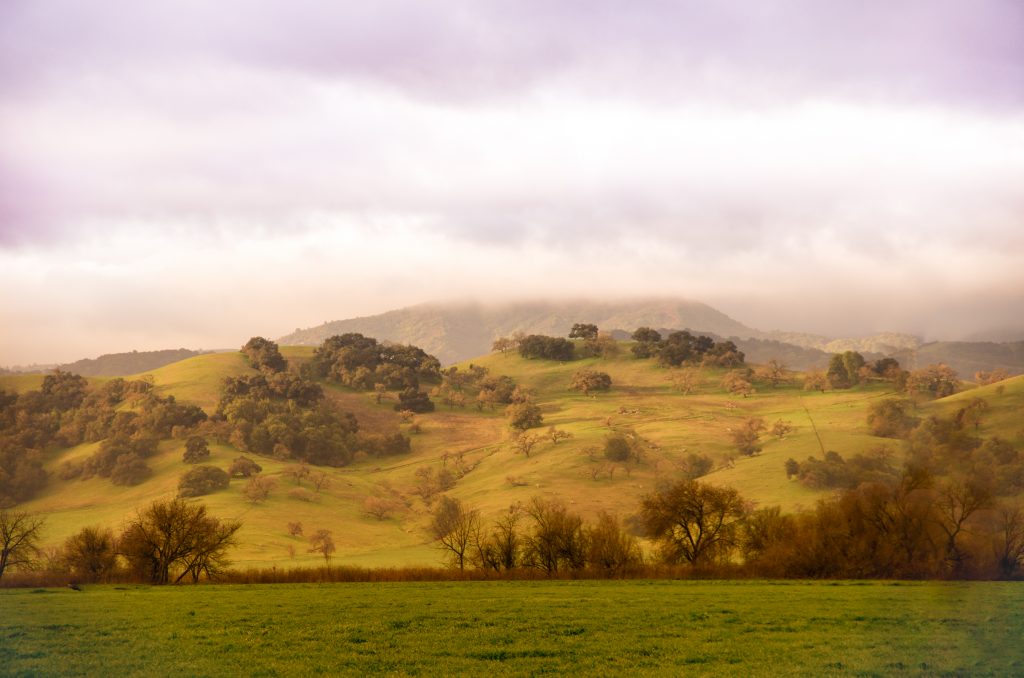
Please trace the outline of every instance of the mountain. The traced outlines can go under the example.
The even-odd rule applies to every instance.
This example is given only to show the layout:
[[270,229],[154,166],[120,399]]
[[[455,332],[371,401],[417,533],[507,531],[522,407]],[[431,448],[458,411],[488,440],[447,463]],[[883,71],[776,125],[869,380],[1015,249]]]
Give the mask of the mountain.
[[440,305],[430,304],[410,307],[372,316],[329,322],[313,328],[298,330],[277,340],[281,345],[318,345],[328,337],[349,332],[355,332],[398,343],[414,344],[439,358],[443,364],[450,364],[488,353],[494,339],[517,332],[566,336],[574,323],[592,323],[603,329],[619,329],[631,331],[641,326],[674,328],[708,332],[725,337],[760,337],[761,333],[702,303],[687,300],[645,299],[641,300],[600,302],[586,301],[532,302],[490,306],[475,304]]

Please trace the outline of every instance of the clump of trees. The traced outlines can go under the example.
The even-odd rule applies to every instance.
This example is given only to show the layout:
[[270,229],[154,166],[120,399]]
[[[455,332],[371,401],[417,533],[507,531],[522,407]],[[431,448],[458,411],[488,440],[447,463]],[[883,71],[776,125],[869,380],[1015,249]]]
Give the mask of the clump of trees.
[[[335,365],[353,365],[363,359],[372,362],[385,355],[387,360],[378,364],[382,374],[400,363],[412,373],[433,372],[431,358],[414,347],[382,345],[361,335],[345,335],[327,340],[320,349],[313,368],[305,367],[305,375],[287,371],[269,372],[225,378],[211,430],[222,440],[243,451],[324,466],[343,466],[349,464],[358,452],[379,456],[402,454],[410,450],[410,440],[398,432],[371,435],[360,431],[359,423],[352,413],[339,410],[325,400],[322,388],[307,376],[318,374],[330,355],[335,355]],[[408,389],[400,394],[397,409],[418,412],[433,410],[433,404],[425,394],[415,389]],[[362,348],[379,358],[359,358]]]
[[500,404],[511,404],[516,390],[516,383],[512,378],[504,375],[491,375],[486,367],[471,364],[466,370],[460,370],[456,365],[446,369],[441,372],[441,383],[431,394],[450,408],[463,408],[472,403],[480,411],[486,407],[492,410]]
[[389,390],[404,391],[409,389],[420,390],[421,382],[436,383],[440,381],[440,362],[417,346],[384,343],[358,333],[348,333],[327,338],[315,351],[313,359],[304,366],[312,375],[336,381],[352,388],[363,390],[373,390],[375,385],[380,384]]
[[573,343],[567,339],[542,335],[528,335],[519,340],[518,351],[523,358],[532,359],[541,359],[563,361],[570,361],[575,359],[575,348]]
[[656,358],[662,366],[677,367],[684,365],[702,365],[712,367],[738,367],[743,365],[745,356],[731,340],[715,342],[712,338],[704,335],[695,336],[688,331],[674,331],[663,339],[659,332],[648,327],[640,327],[631,335],[635,342],[631,350],[636,358]]
[[156,453],[158,440],[187,434],[206,420],[206,414],[196,406],[177,402],[173,396],[161,397],[152,392],[152,384],[143,380],[112,379],[94,388],[82,376],[58,370],[44,377],[40,390],[16,394],[0,391],[0,506],[13,505],[32,498],[47,483],[47,475],[42,466],[43,453],[54,448],[70,447],[88,442],[101,442],[100,449],[87,459],[63,465],[57,473],[64,479],[100,476],[120,485],[130,485],[145,481],[150,472],[144,460]]
[[642,565],[642,553],[635,537],[625,531],[617,517],[606,513],[599,514],[596,524],[588,525],[561,501],[536,497],[525,505],[514,505],[489,526],[484,524],[477,510],[466,507],[457,499],[443,497],[434,510],[429,532],[446,554],[451,565],[461,571],[470,566],[486,571],[505,572],[520,569],[534,569],[548,576],[556,576],[562,573],[578,573],[589,570],[604,576],[620,576]]
[[822,460],[811,456],[805,462],[786,461],[787,476],[797,477],[802,484],[815,489],[832,489],[839,488],[852,489],[866,482],[890,481],[899,471],[891,465],[892,453],[882,446],[865,454],[858,454],[848,459],[834,451],[827,451]]

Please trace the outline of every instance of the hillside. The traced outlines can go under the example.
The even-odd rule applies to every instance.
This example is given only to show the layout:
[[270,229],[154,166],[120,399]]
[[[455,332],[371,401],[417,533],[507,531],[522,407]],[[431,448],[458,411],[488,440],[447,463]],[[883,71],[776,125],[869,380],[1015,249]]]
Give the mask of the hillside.
[[[485,520],[492,520],[510,505],[539,495],[561,498],[588,518],[603,508],[625,517],[635,514],[640,499],[660,482],[683,476],[690,454],[707,455],[715,466],[705,481],[735,487],[757,506],[780,505],[787,511],[810,506],[828,492],[812,490],[786,478],[783,462],[790,457],[800,460],[832,449],[847,457],[884,444],[899,456],[901,443],[869,436],[865,421],[868,404],[889,394],[885,384],[825,393],[803,391],[799,386],[762,387],[747,398],[730,395],[721,389],[722,370],[704,370],[697,392],[686,396],[672,388],[669,371],[623,352],[620,356],[561,363],[494,354],[470,361],[533,390],[544,415],[543,427],[530,431],[543,436],[551,425],[574,436],[556,444],[544,438],[528,457],[516,451],[502,409],[450,408],[439,403],[437,412],[416,416],[417,434],[395,414],[392,400],[377,404],[371,394],[325,383],[329,398],[356,414],[364,430],[387,430],[399,425],[412,439],[411,454],[383,459],[362,456],[345,468],[324,468],[331,486],[314,493],[307,480],[301,491],[284,473],[291,463],[258,456],[264,476],[278,480],[269,500],[252,505],[242,495],[243,480],[204,498],[214,514],[243,521],[236,558],[240,565],[291,565],[317,562],[302,537],[288,535],[287,523],[300,521],[308,533],[321,527],[334,531],[338,563],[367,565],[436,564],[441,557],[426,537],[429,507],[419,492],[425,475],[460,469],[465,472],[448,493],[481,510]],[[22,507],[47,514],[47,538],[53,545],[87,524],[118,526],[139,507],[155,498],[174,496],[179,476],[190,468],[181,461],[184,440],[162,441],[157,456],[148,461],[155,474],[135,487],[117,487],[104,479],[60,480],[55,472],[43,493]],[[255,373],[240,353],[201,355],[149,372],[157,392],[213,410],[223,377]],[[991,404],[981,432],[1017,440],[1024,403],[1024,376],[919,406],[918,415],[949,411],[961,399],[981,395]],[[781,441],[765,434],[763,452],[750,458],[736,455],[729,431],[751,416],[789,421],[796,429]],[[606,434],[633,431],[644,441],[642,462],[611,463],[601,454]],[[588,397],[568,389],[573,373],[584,367],[608,372],[614,382],[611,391]],[[93,453],[96,443],[51,453],[45,466],[54,473],[63,462]],[[224,468],[240,453],[229,445],[211,444],[211,463]],[[371,496],[392,506],[392,514],[380,520],[367,514],[364,506]],[[294,364],[310,358],[312,348],[287,346],[281,352]],[[1,377],[0,387],[9,388],[8,377]]]
[[488,353],[494,339],[517,332],[566,336],[574,323],[593,323],[604,329],[632,330],[642,326],[698,330],[723,336],[751,337],[760,334],[705,304],[686,300],[644,300],[605,302],[584,301],[523,303],[498,306],[486,306],[474,304],[452,305],[421,305],[388,312],[379,315],[329,322],[313,328],[298,330],[279,339],[281,345],[318,345],[329,336],[355,332],[394,342],[417,345],[439,358],[443,364],[451,364]]
[[124,376],[138,374],[159,368],[206,352],[180,348],[151,351],[135,351],[102,355],[93,359],[83,359],[70,363],[55,365],[41,365],[18,368],[14,370],[0,370],[0,375],[21,373],[26,374],[47,372],[57,369],[85,376]]

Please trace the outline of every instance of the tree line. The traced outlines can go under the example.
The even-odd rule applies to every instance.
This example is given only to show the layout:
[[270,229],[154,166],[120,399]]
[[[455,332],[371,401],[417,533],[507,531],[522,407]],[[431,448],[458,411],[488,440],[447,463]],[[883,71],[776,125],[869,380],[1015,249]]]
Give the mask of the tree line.
[[51,575],[65,576],[73,584],[130,580],[156,584],[196,582],[203,578],[213,579],[224,573],[230,564],[226,554],[237,544],[236,534],[242,524],[236,521],[224,521],[210,515],[204,505],[179,499],[154,502],[131,517],[117,535],[112,529],[98,526],[84,527],[55,549],[42,550],[39,546],[46,520],[24,512],[0,508],[0,580],[8,570],[30,571],[42,569]]

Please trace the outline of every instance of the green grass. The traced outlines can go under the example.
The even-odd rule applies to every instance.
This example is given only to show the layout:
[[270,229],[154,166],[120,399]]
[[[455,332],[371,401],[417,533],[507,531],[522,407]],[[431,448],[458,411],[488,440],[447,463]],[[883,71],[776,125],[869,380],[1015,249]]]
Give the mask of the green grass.
[[163,587],[88,587],[84,590],[0,590],[0,673],[7,675],[349,675],[566,675],[851,676],[1020,675],[1024,672],[1024,588],[1010,583],[877,583],[603,581],[599,582],[495,582]]

